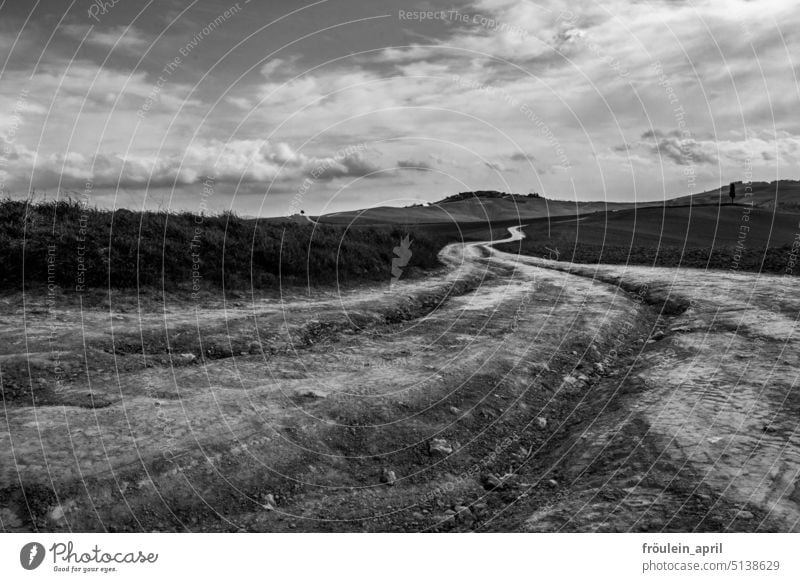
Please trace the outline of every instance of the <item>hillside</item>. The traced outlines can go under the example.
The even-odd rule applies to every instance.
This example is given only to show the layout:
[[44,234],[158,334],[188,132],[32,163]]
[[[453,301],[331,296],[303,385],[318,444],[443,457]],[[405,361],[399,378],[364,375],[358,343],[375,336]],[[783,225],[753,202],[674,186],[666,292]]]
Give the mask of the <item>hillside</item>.
[[317,217],[318,221],[325,224],[344,225],[355,223],[360,226],[394,224],[402,225],[419,224],[471,223],[513,221],[522,221],[550,216],[569,216],[613,209],[625,209],[635,207],[633,203],[582,202],[572,201],[555,201],[540,197],[490,192],[477,192],[473,193],[462,193],[427,206],[395,207],[379,207],[361,210],[334,213]]
[[505,251],[580,263],[616,263],[674,267],[678,266],[783,273],[791,265],[793,246],[800,222],[800,214],[752,208],[748,205],[697,205],[641,208],[592,214],[584,217],[536,220],[525,228],[526,240],[497,247]]
[[527,235],[536,239],[546,238],[553,242],[565,244],[576,242],[588,244],[665,247],[696,247],[700,246],[719,247],[734,246],[741,240],[743,245],[752,247],[779,246],[791,243],[797,229],[800,213],[777,212],[741,205],[715,206],[646,207],[616,211],[595,213],[576,219],[559,219],[551,221],[537,221],[524,231]]
[[[536,195],[511,194],[493,191],[479,191],[458,193],[426,206],[392,207],[386,206],[327,214],[316,218],[322,224],[371,226],[386,225],[409,225],[457,223],[503,222],[518,221],[522,222],[549,217],[561,217],[650,208],[661,212],[664,207],[693,206],[729,206],[728,184],[724,184],[721,188],[659,202],[638,203],[630,202],[552,200]],[[736,204],[751,204],[755,208],[800,214],[800,181],[784,180],[773,182],[751,182],[748,189],[741,181],[736,183]],[[697,223],[707,225],[707,218]],[[675,219],[681,222],[680,213]]]
[[[751,182],[745,186],[741,181],[735,182],[736,188],[736,203],[752,203],[753,207],[782,212],[791,212],[800,213],[800,181],[794,180],[782,180],[770,182]],[[724,206],[730,202],[728,195],[730,185],[726,183],[718,189],[711,190],[696,194],[671,199],[666,204],[670,206],[690,204],[694,205],[707,204],[717,205],[721,202]]]

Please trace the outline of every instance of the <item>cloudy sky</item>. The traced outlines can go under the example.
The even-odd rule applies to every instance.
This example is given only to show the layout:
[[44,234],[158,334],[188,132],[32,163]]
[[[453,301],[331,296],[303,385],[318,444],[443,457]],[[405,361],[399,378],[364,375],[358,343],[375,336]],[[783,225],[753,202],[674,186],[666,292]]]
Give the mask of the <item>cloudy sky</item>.
[[108,207],[236,210],[245,215],[279,216],[302,209],[314,213],[386,204],[400,205],[437,200],[454,192],[481,189],[539,193],[557,199],[655,200],[705,190],[734,180],[800,178],[800,92],[796,55],[800,55],[800,9],[795,0],[573,0],[569,2],[510,0],[387,1],[192,0],[0,0],[0,188],[2,196],[88,195],[94,204]]

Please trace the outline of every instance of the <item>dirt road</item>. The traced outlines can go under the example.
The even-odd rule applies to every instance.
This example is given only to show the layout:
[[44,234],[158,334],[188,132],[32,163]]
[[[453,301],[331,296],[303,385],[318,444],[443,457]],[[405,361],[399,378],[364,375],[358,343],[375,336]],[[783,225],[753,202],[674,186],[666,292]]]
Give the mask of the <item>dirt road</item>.
[[[0,527],[6,530],[155,531],[797,531],[800,527],[798,352],[794,335],[800,301],[800,285],[795,278],[721,272],[572,265],[501,253],[483,242],[445,247],[441,255],[446,267],[423,280],[344,291],[283,290],[279,293],[195,302],[155,296],[112,296],[103,308],[88,308],[73,299],[5,298],[0,359],[5,412],[0,429]],[[507,243],[523,236],[513,229]]]

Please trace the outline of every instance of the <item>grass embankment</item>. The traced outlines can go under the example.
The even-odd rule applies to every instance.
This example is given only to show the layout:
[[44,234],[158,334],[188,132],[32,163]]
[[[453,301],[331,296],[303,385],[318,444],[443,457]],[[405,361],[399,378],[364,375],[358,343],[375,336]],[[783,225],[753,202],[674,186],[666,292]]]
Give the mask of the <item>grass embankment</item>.
[[67,292],[99,289],[162,288],[168,290],[230,289],[269,289],[288,284],[306,285],[341,284],[390,280],[394,251],[403,236],[411,235],[411,256],[403,270],[405,278],[415,272],[440,266],[436,253],[451,239],[446,235],[402,227],[349,228],[324,225],[303,224],[283,219],[245,219],[230,213],[213,216],[201,216],[190,213],[111,211],[87,207],[76,201],[41,203],[7,200],[0,203],[0,289],[7,291],[55,286]]

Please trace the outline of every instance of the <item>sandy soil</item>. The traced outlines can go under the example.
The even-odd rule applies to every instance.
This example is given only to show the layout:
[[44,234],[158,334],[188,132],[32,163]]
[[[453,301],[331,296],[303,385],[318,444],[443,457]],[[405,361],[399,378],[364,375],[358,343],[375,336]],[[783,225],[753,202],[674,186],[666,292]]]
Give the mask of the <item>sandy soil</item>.
[[441,254],[446,267],[423,280],[344,291],[284,290],[280,295],[194,302],[156,297],[113,296],[104,308],[88,308],[66,298],[50,305],[45,297],[7,298],[0,306],[0,371],[4,397],[0,439],[0,528],[11,531],[795,531],[800,529],[799,399],[794,388],[798,367],[794,334],[800,301],[797,279],[747,274],[615,266],[586,267],[500,253],[484,243],[448,246]]

